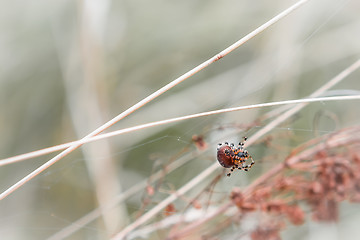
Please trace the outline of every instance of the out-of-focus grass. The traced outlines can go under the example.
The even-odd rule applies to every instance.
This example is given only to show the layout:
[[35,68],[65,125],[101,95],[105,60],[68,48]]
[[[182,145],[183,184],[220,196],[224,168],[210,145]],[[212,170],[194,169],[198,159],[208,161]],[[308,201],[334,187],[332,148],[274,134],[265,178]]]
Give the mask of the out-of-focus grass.
[[[0,157],[3,158],[80,138],[104,122],[234,42],[291,4],[287,1],[230,1],[138,1],[104,2],[91,6],[86,2],[25,2],[15,1],[4,3],[0,15]],[[120,122],[112,129],[228,106],[233,106],[305,97],[358,58],[360,51],[358,1],[326,1],[322,0],[309,3],[237,50]],[[212,143],[226,139],[237,141],[245,134],[250,135],[258,128],[253,128],[245,133],[238,133],[236,128],[226,128],[220,131],[215,128],[231,124],[249,124],[268,110],[253,110],[195,120],[171,126],[159,127],[114,138],[102,143],[92,143],[81,151],[76,151],[50,168],[0,203],[1,220],[0,237],[6,239],[43,239],[58,231],[96,207],[99,200],[99,188],[103,188],[111,196],[148,177],[152,172],[153,165],[163,166],[176,159],[183,150],[195,151],[194,147],[189,145],[194,134],[204,134],[206,141]],[[273,135],[294,135],[291,141],[287,138],[278,140],[281,151],[257,146],[251,150],[258,160],[274,152],[283,157],[296,144],[314,137],[314,127],[326,132],[339,128],[359,123],[359,113],[355,104],[341,103],[314,104],[302,111],[293,120],[274,130]],[[132,220],[131,215],[141,208],[141,192],[123,204],[117,212],[119,225],[110,227],[106,220],[115,216],[107,216],[82,229],[70,239],[101,239],[107,236],[105,229],[115,231],[122,224]],[[179,187],[215,160],[215,145],[213,151],[209,151],[166,178],[166,186]],[[1,192],[51,157],[42,157],[0,168]],[[221,180],[219,184],[224,194],[235,185],[242,185],[250,180],[238,173],[233,179]],[[358,72],[335,88],[341,90],[359,90]],[[318,124],[313,121],[316,114],[325,111],[337,115],[338,123],[324,116]],[[257,163],[251,179],[272,165],[273,161]],[[112,171],[113,180],[98,174]],[[163,198],[165,194],[152,199],[154,205]],[[108,179],[107,184],[102,184],[101,179]]]

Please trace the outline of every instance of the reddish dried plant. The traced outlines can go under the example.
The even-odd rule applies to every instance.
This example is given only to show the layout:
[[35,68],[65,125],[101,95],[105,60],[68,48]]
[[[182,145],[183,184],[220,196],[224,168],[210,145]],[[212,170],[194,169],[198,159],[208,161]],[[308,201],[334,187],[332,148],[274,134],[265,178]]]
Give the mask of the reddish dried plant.
[[[264,173],[244,189],[234,188],[230,195],[230,202],[226,202],[211,215],[189,224],[182,223],[181,227],[175,229],[168,235],[168,239],[187,239],[191,236],[215,236],[223,231],[227,227],[234,223],[243,226],[240,221],[247,221],[247,217],[258,216],[256,224],[245,230],[244,234],[248,234],[254,240],[276,240],[281,239],[281,233],[289,224],[297,226],[303,224],[308,218],[317,221],[333,222],[339,220],[339,204],[343,201],[360,202],[360,127],[354,127],[314,139],[294,149],[284,162],[278,164]],[[236,205],[238,212],[227,211],[230,207]],[[216,184],[219,179],[215,179],[211,184]],[[209,223],[208,227],[202,227],[205,223]],[[200,193],[193,201],[200,198]],[[217,221],[216,227],[212,224]],[[218,215],[219,219],[215,220]]]
[[238,207],[241,215],[248,214],[251,212],[255,212],[266,215],[255,229],[253,229],[250,235],[253,240],[268,239],[280,239],[280,231],[284,229],[287,222],[296,225],[300,225],[304,223],[305,219],[305,213],[302,208],[306,206],[311,209],[310,213],[313,220],[318,221],[337,221],[339,217],[339,203],[346,200],[354,202],[360,202],[360,150],[359,145],[360,141],[359,128],[354,129],[348,129],[341,131],[338,134],[320,138],[316,145],[312,145],[308,148],[301,147],[302,149],[289,157],[285,163],[271,171],[253,184],[249,188],[242,191],[236,187],[231,193],[230,198],[234,204]]
[[270,223],[265,226],[260,226],[255,229],[251,234],[251,239],[256,240],[279,240],[281,239],[280,235],[280,231],[284,226],[281,225],[277,222],[268,222]]
[[203,137],[204,136],[198,135],[193,135],[192,138],[192,140],[197,148],[197,149],[202,151],[206,149],[207,149],[208,146]]

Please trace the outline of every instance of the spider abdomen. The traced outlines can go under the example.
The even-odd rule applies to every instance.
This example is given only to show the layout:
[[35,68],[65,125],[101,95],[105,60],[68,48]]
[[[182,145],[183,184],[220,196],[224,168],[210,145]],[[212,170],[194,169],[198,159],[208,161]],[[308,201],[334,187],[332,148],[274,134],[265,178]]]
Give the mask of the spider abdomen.
[[226,168],[231,168],[233,165],[234,167],[234,158],[233,156],[234,154],[232,150],[228,145],[223,145],[225,146],[220,147],[217,152],[217,159],[221,166],[225,167]]

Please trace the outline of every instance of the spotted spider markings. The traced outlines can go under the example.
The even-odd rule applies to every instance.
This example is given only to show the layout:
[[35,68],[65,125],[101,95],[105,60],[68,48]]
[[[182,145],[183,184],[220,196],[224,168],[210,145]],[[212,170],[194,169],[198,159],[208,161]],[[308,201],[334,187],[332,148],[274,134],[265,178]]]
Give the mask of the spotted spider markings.
[[[231,168],[229,174],[228,172],[227,176],[230,176],[232,172],[236,169],[247,171],[252,167],[255,163],[251,156],[245,148],[244,150],[244,145],[247,139],[248,138],[244,137],[244,141],[239,143],[237,147],[232,143],[231,142],[230,146],[228,142],[223,143],[219,143],[217,149],[217,159],[221,166],[225,168]],[[247,163],[245,162],[250,159],[252,163],[246,164]]]

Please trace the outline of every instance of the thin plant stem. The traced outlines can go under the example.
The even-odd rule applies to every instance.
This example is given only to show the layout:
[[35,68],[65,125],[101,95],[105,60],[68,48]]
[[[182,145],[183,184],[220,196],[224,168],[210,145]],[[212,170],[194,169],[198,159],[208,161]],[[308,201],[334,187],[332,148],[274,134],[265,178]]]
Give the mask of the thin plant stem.
[[[190,77],[208,66],[213,63],[222,58],[242,45],[248,41],[292,12],[310,0],[301,0],[296,3],[256,29],[248,34],[244,37],[216,55],[208,60],[199,65],[173,81],[156,91],[147,97],[140,101],[117,116],[92,132],[82,139],[86,139],[97,135],[110,127],[125,117],[129,115],[145,105],[167,91]],[[81,146],[80,144],[69,147],[65,150],[45,163],[0,194],[0,200],[4,199],[4,198],[15,191],[36,176],[70,153],[75,150]]]
[[[307,105],[304,103],[296,106],[286,111],[278,117],[276,118],[265,126],[265,127],[261,129],[252,136],[252,138],[247,141],[247,145],[251,144],[257,139],[261,136],[263,136],[268,132],[274,128],[294,114],[299,111]],[[356,61],[333,78],[314,92],[310,95],[311,98],[315,98],[319,96],[329,89],[334,86],[338,83],[343,80],[352,73],[360,67],[360,59]]]
[[[268,107],[295,104],[304,104],[316,102],[338,101],[351,100],[355,100],[360,99],[360,95],[352,95],[348,96],[337,96],[333,97],[311,98],[294,100],[290,100],[257,104],[223,109],[205,112],[179,117],[158,121],[148,123],[118,130],[88,138],[70,142],[39,150],[32,152],[0,160],[0,166],[6,165],[27,159],[37,157],[46,154],[64,149],[70,147],[74,146],[81,145],[103,139],[141,130],[152,127],[159,126],[172,123],[196,118],[231,112],[243,110],[248,110],[252,109]],[[285,117],[289,114],[291,115],[291,112],[283,117]]]
[[171,234],[168,237],[168,239],[178,239],[185,238],[190,232],[195,230],[201,226],[203,224],[213,218],[225,212],[229,207],[233,206],[232,202],[228,202],[220,207],[215,211],[211,214],[205,217],[201,217],[198,221],[194,222],[191,224],[182,228],[181,231],[182,232],[177,232],[174,234],[169,233]]

